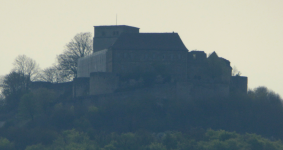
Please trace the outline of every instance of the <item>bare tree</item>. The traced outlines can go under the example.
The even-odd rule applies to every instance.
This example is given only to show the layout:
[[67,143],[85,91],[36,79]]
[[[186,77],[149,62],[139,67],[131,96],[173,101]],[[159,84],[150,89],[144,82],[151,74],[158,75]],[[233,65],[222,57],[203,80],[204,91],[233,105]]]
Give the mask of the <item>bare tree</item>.
[[65,77],[64,76],[61,69],[60,71],[58,68],[58,66],[54,65],[51,67],[49,67],[43,70],[41,74],[41,80],[44,81],[54,83],[58,83],[67,82],[69,79]]
[[4,76],[0,76],[0,106],[2,104],[5,98],[3,94],[3,88]]
[[[4,80],[4,76],[1,75],[0,78],[0,86],[1,84],[2,85]],[[1,89],[1,86],[0,87]],[[1,91],[1,90],[0,89],[0,91]]]
[[236,67],[235,65],[232,69],[232,76],[240,76],[241,74],[241,73]]
[[14,64],[14,71],[24,74],[30,81],[34,81],[38,79],[39,77],[40,69],[38,65],[34,60],[30,58],[25,55],[20,55],[15,59]]
[[92,36],[90,32],[86,32],[88,33],[80,33],[76,35],[75,36],[66,46],[63,54],[59,54],[61,55],[57,56],[58,64],[58,69],[62,71],[62,75],[66,78],[71,79],[77,76],[77,71],[78,59],[82,57],[84,57],[91,54],[92,52]]

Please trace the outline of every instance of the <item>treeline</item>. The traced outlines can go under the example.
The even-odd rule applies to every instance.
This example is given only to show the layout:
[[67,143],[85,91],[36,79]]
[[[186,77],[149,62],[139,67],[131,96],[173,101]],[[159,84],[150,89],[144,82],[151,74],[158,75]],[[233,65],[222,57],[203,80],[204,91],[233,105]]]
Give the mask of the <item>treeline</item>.
[[44,69],[41,69],[35,60],[25,55],[20,55],[16,57],[13,63],[13,67],[8,75],[0,76],[0,105],[6,105],[6,109],[12,110],[16,108],[21,97],[31,89],[31,84],[36,81],[56,83],[60,83],[72,81],[77,75],[77,67],[78,59],[86,56],[92,53],[92,37],[91,33],[88,32],[84,33],[79,33],[75,35],[73,39],[68,43],[66,45],[63,53],[57,56],[56,61],[52,66]]
[[[202,130],[193,130],[187,133],[183,133],[174,131],[161,132],[157,133],[152,133],[145,131],[138,131],[134,133],[131,132],[118,134],[114,132],[110,134],[98,133],[94,134],[92,131],[86,132],[80,132],[74,129],[62,131],[60,134],[57,134],[55,139],[51,143],[46,145],[41,143],[27,146],[24,150],[60,150],[64,149],[69,150],[279,150],[283,149],[283,145],[281,141],[273,141],[263,138],[258,135],[248,133],[241,135],[234,132],[229,132],[222,130],[215,131],[210,129],[206,131]],[[16,148],[14,143],[5,138],[0,138],[0,150],[15,150]]]
[[[130,135],[135,139],[143,133],[152,136],[150,142],[139,144],[137,142],[137,147],[147,149],[158,149],[153,147],[157,146],[161,149],[182,149],[180,145],[194,141],[195,146],[192,149],[206,149],[214,149],[205,147],[220,145],[224,149],[230,145],[231,140],[227,140],[205,138],[212,130],[206,133],[206,129],[213,129],[216,135],[218,132],[236,135],[244,139],[230,139],[237,144],[236,149],[241,149],[241,147],[251,147],[247,140],[250,135],[245,133],[254,133],[260,135],[268,139],[258,139],[255,143],[261,148],[249,148],[252,149],[266,149],[264,142],[269,140],[276,141],[283,138],[283,109],[280,97],[276,94],[264,87],[259,87],[243,95],[235,93],[228,98],[222,98],[216,97],[209,99],[155,99],[151,97],[141,97],[136,99],[126,98],[122,101],[118,101],[114,99],[108,101],[98,102],[94,99],[93,100],[71,99],[61,99],[57,97],[56,92],[46,89],[39,89],[28,92],[21,97],[14,115],[7,120],[4,127],[0,128],[0,136],[3,142],[20,150],[37,147],[54,149],[54,147],[61,145],[61,147],[70,146],[66,140],[67,133],[74,134],[67,138],[74,138],[75,135],[88,135],[83,138],[75,138],[80,141],[86,139],[90,144],[83,143],[87,146],[93,145],[97,148],[111,149],[122,149],[119,142],[123,136]],[[169,148],[164,139],[168,133],[173,134],[174,132],[174,137],[179,135],[183,138],[177,138],[177,146]],[[117,133],[115,134],[116,139],[105,141],[96,141],[99,139],[103,140],[114,138],[112,133]],[[158,141],[153,135],[163,137]],[[2,107],[2,114],[5,114],[5,107]],[[234,131],[242,135],[230,133]],[[279,146],[282,142],[276,142]],[[72,144],[75,148],[76,142]],[[58,145],[60,139],[62,143]],[[187,135],[191,135],[189,139]],[[33,145],[33,147],[27,147]]]

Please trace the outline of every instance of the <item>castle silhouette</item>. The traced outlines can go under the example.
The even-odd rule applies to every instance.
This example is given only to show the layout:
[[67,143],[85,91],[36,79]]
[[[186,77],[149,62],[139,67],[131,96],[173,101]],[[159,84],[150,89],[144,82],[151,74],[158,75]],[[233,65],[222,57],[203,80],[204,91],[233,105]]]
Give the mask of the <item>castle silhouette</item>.
[[152,95],[157,93],[172,92],[175,94],[183,95],[183,97],[190,96],[198,97],[221,96],[228,96],[232,92],[236,92],[247,93],[247,77],[239,76],[232,76],[232,68],[229,61],[220,57],[214,52],[207,57],[206,53],[202,51],[189,51],[185,46],[177,33],[140,33],[139,28],[125,25],[111,26],[94,26],[93,50],[93,54],[79,59],[77,77],[73,82],[73,96],[76,97],[92,95],[104,95],[126,91],[148,89],[147,91]]

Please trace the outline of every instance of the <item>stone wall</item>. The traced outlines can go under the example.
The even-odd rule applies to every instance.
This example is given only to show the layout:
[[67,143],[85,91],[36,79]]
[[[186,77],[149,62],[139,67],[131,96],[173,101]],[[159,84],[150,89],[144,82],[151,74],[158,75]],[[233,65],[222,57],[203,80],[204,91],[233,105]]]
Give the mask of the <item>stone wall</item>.
[[[146,72],[156,72],[164,71],[168,73],[173,79],[174,77],[176,81],[182,82],[186,81],[186,77],[187,73],[186,68],[187,68],[186,59],[187,61],[186,54],[188,52],[178,51],[132,51],[121,50],[117,51],[113,51],[112,58],[113,62],[112,71],[119,74],[123,74],[132,73],[136,71],[141,72],[139,73]],[[160,69],[162,70],[157,70]]]
[[120,101],[126,99],[131,99],[142,100],[146,98],[151,98],[163,100],[181,98],[190,99],[190,90],[191,86],[189,85],[180,85],[176,83],[167,83],[169,84],[156,85],[149,87],[132,90],[131,91],[117,92],[105,94],[97,95],[93,95],[86,97],[83,98],[83,100],[86,104],[89,101],[93,101],[97,103],[103,103],[108,102],[113,100],[118,101]]
[[192,97],[197,98],[206,99],[204,98],[221,97],[228,97],[230,95],[229,86],[230,85],[224,84],[194,84],[191,93],[192,93]]
[[102,94],[113,93],[118,87],[119,82],[119,78],[116,74],[105,72],[92,72],[90,75],[90,80],[89,85],[90,83],[89,94],[92,95],[97,95]]
[[230,80],[231,74],[232,69],[229,61],[223,58],[217,56],[216,52],[213,53],[207,58],[205,53],[202,51],[192,51],[187,53],[187,70],[188,74],[187,79],[188,77],[188,82],[201,84],[210,84],[214,83],[215,84],[225,84],[229,85],[230,84]]
[[89,95],[89,91],[90,85],[89,86],[90,81],[88,77],[85,77],[81,78],[74,78],[73,83],[73,97],[89,96],[87,95]]
[[207,58],[206,53],[205,53],[202,51],[192,51],[187,53],[187,78],[189,82],[193,83],[197,82],[198,84],[199,82],[202,83],[204,82],[209,83],[210,78],[208,77],[206,73],[207,65]]
[[107,51],[109,51],[105,49],[94,53],[90,55],[79,59],[78,62],[78,67],[77,76],[78,78],[83,77],[90,77],[90,73],[93,72],[106,72],[107,70],[106,62],[107,58]]
[[[183,83],[168,83],[166,84],[157,84],[151,87],[142,88],[133,90],[131,91],[117,92],[105,94],[97,95],[93,95],[86,97],[81,98],[82,102],[89,106],[89,105],[93,104],[110,103],[113,101],[122,101],[126,99],[129,100],[142,100],[150,98],[151,99],[157,99],[161,101],[166,100],[170,100],[183,99],[187,100],[194,99],[201,99],[212,98],[216,96],[228,97],[229,95],[229,87],[220,85],[195,86],[191,84]],[[217,95],[220,94],[222,95]]]
[[230,91],[232,92],[236,92],[247,93],[248,82],[248,78],[243,76],[232,76],[231,78],[230,87]]
[[32,82],[31,85],[30,89],[33,90],[41,88],[45,88],[51,90],[52,90],[57,93],[59,97],[72,97],[73,93],[73,82],[58,83],[54,83],[39,81],[35,82]]

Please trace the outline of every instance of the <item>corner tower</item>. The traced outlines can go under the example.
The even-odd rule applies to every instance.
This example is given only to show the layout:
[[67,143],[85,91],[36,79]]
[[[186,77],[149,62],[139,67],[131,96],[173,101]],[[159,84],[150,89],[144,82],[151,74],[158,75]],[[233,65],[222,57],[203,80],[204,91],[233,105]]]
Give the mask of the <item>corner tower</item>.
[[120,35],[122,33],[139,33],[139,28],[130,26],[122,25],[116,25],[112,26],[94,26],[94,30],[93,47],[93,52],[96,52],[101,50],[106,49],[113,45],[114,43]]

